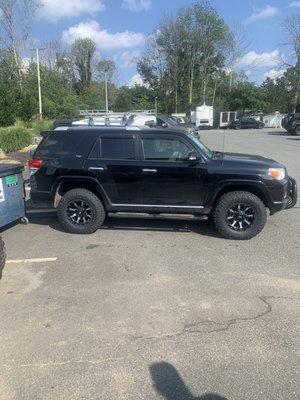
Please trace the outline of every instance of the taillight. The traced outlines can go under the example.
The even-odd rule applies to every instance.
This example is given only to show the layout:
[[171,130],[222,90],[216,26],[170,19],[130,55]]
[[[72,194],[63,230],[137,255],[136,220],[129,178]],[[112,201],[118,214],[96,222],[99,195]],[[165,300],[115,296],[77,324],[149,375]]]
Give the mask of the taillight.
[[42,166],[42,160],[38,159],[32,159],[28,161],[28,165],[30,173],[30,177],[31,176],[39,170]]
[[33,159],[28,161],[28,165],[29,169],[35,169],[33,170],[40,169],[42,166],[42,160],[37,159]]

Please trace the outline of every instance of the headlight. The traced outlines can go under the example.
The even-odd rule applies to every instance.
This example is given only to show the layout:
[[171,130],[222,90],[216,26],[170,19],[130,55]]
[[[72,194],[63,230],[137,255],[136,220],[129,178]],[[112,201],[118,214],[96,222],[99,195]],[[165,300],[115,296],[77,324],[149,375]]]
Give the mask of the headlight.
[[268,173],[268,175],[277,180],[282,180],[284,179],[286,175],[286,171],[285,168],[269,168]]

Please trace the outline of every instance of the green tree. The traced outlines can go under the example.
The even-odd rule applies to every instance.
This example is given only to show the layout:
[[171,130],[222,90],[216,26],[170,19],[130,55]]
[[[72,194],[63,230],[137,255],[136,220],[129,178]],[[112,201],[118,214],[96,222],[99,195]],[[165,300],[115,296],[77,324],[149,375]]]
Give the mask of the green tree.
[[204,102],[211,98],[215,83],[210,80],[210,75],[223,66],[233,40],[230,30],[218,13],[207,1],[198,1],[194,5],[181,9],[176,18],[170,17],[164,17],[154,35],[149,39],[144,56],[138,64],[138,69],[145,82],[156,92],[163,108],[169,112],[180,108],[184,110],[190,109],[200,102]]
[[262,91],[257,86],[252,83],[248,82],[241,82],[234,87],[231,92],[227,97],[225,103],[228,109],[233,110],[239,110],[244,114],[246,110],[256,111],[260,111],[266,109],[266,104],[263,95]]
[[71,53],[73,57],[74,67],[79,79],[79,90],[82,90],[90,85],[91,83],[93,73],[95,57],[96,49],[96,44],[92,39],[88,38],[82,39],[76,39],[71,48]]

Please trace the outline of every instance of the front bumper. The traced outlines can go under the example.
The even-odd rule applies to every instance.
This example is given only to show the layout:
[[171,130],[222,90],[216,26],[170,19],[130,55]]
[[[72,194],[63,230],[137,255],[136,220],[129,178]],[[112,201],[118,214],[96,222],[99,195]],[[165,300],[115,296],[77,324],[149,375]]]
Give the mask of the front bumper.
[[297,184],[295,179],[291,177],[289,177],[288,183],[286,203],[285,209],[289,209],[293,207],[294,207],[297,202]]
[[269,202],[270,216],[280,211],[294,207],[297,201],[297,185],[296,181],[292,177],[288,177],[285,181],[281,183],[278,181],[274,181],[274,185],[268,187],[268,191],[270,195],[270,204]]

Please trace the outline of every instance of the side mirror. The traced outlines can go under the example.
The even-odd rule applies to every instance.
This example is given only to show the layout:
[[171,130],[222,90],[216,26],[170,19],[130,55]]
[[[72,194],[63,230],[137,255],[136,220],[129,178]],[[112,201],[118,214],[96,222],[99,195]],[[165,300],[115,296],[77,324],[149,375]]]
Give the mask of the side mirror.
[[199,155],[196,151],[191,151],[190,153],[189,151],[188,160],[193,162],[198,161],[202,160],[201,159]]
[[166,123],[162,123],[162,125],[160,125],[164,128],[167,128],[168,125]]

